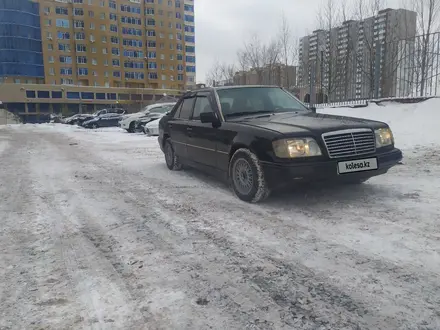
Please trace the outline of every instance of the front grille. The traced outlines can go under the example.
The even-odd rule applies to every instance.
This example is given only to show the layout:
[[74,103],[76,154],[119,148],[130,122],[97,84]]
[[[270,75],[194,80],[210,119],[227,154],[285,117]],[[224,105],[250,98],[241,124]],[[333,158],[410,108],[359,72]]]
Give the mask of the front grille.
[[376,144],[374,132],[370,129],[351,129],[349,130],[337,131],[325,133],[322,136],[330,158],[340,158],[374,153],[376,150]]

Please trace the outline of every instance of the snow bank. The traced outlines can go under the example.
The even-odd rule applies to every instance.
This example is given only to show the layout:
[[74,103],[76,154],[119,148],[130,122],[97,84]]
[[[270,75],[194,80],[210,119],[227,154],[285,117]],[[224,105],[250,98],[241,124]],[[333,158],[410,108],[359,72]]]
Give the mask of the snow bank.
[[381,105],[372,104],[364,108],[332,108],[318,109],[318,112],[323,113],[363,118],[386,122],[391,128],[394,134],[396,142],[396,146],[403,149],[414,149],[414,147],[422,146],[424,147],[429,146],[440,145],[440,136],[439,132],[440,126],[440,99],[435,98],[419,103],[407,104],[403,104],[391,102],[382,103]]

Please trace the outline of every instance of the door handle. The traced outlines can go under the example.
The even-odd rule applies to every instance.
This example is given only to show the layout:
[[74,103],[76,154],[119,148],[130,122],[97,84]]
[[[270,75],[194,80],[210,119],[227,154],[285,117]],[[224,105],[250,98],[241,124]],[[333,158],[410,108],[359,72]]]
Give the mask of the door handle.
[[189,132],[192,131],[192,127],[187,127],[187,131]]
[[169,123],[168,125],[170,130],[171,128],[172,130],[173,125]]

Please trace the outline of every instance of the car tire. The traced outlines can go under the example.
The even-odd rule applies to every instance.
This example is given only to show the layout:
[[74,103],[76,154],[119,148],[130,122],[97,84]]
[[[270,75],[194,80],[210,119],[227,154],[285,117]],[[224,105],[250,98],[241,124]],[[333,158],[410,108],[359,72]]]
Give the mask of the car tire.
[[131,133],[135,133],[135,123],[136,122],[132,121],[129,126],[128,132]]
[[270,190],[265,179],[263,169],[257,156],[247,148],[240,148],[232,155],[229,165],[229,179],[236,196],[242,200],[248,202],[256,203],[261,202],[270,196]]
[[170,140],[171,139],[167,139],[165,142],[164,147],[164,153],[167,167],[171,170],[176,171],[180,171],[183,167],[179,160],[178,156],[175,154],[174,149]]
[[92,129],[98,129],[99,127],[99,125],[95,123],[95,124],[92,125]]

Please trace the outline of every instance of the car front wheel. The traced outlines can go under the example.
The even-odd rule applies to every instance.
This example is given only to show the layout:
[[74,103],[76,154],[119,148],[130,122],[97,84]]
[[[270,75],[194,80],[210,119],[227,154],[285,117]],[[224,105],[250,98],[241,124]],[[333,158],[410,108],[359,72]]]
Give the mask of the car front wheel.
[[258,158],[254,153],[247,149],[243,148],[237,150],[231,158],[229,168],[229,177],[235,194],[242,200],[248,202],[257,203],[262,201],[270,195],[270,191],[265,180],[264,173]]
[[99,125],[95,123],[95,124],[92,125],[92,128],[95,129],[99,128]]
[[130,123],[128,131],[130,133],[134,133],[135,131],[135,123],[134,121]]
[[176,170],[174,171],[180,170],[182,169],[182,165],[179,160],[178,156],[175,154],[174,149],[169,139],[168,138],[165,142],[164,150],[165,158],[167,166],[170,170]]

